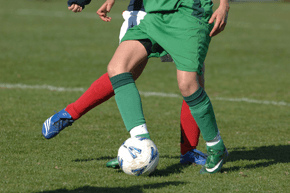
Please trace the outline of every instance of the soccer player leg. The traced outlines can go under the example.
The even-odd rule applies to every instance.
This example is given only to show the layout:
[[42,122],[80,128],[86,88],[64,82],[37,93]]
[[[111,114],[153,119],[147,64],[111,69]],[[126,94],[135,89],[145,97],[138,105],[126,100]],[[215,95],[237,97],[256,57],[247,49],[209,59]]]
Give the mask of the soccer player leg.
[[[135,80],[140,76],[146,65],[148,60],[146,59],[143,61],[137,66],[133,69],[132,70],[132,75],[134,80]],[[114,158],[110,160],[106,163],[106,167],[113,168],[119,168],[119,163],[117,158]],[[130,132],[131,136],[135,136],[136,134],[133,133],[133,131],[136,131],[138,127],[133,130],[131,130],[132,132]],[[146,127],[141,126],[141,129],[145,129]],[[142,133],[146,134],[145,130]],[[146,135],[147,138],[149,138],[151,137]]]
[[199,127],[205,141],[206,141],[208,157],[206,163],[201,170],[200,173],[215,173],[221,170],[221,168],[224,163],[227,156],[227,152],[222,139],[220,137],[212,105],[209,98],[203,88],[199,86],[197,79],[197,72],[189,72],[177,70],[177,77],[180,90],[186,102],[189,106],[191,113]]
[[142,105],[140,96],[135,84],[132,74],[130,71],[135,68],[138,64],[147,59],[147,52],[145,48],[139,41],[135,40],[129,40],[121,43],[117,49],[113,57],[108,66],[108,72],[115,94],[115,99],[123,120],[125,125],[126,129],[130,132],[131,136],[141,136],[145,137],[150,138],[148,131],[147,131],[145,119],[143,113]]
[[207,155],[204,153],[196,149],[197,146],[199,141],[200,131],[196,122],[192,116],[189,107],[185,101],[183,100],[180,118],[181,139],[180,144],[180,153],[181,151],[180,159],[180,163],[183,164],[192,164],[203,165],[206,163]]
[[[78,119],[92,109],[97,106],[101,104],[109,99],[114,95],[114,91],[109,78],[108,73],[105,73],[93,83],[91,85],[85,93],[81,95],[79,99],[74,102],[70,104],[64,109],[50,117],[43,123],[42,132],[43,136],[48,139],[55,137],[61,131],[67,127],[73,125],[74,121]],[[127,30],[135,25],[139,24],[146,14],[146,12],[140,11],[124,11],[123,16],[125,20],[121,28],[119,39],[121,40],[127,31]],[[144,60],[137,66],[131,71],[133,75],[134,81],[138,78],[147,64],[147,60]],[[114,164],[118,164],[116,160]]]
[[[128,30],[129,29],[140,23],[140,20],[142,20],[146,14],[146,12],[142,11],[127,11],[127,10],[122,13],[124,20],[120,30],[119,41],[120,42]],[[143,60],[138,66],[134,67],[131,71],[133,76],[134,81],[135,80],[140,76],[144,69],[147,63],[148,59]],[[110,160],[106,163],[106,167],[113,168],[119,168],[118,160],[119,159],[115,158]],[[138,127],[133,130],[132,128],[131,136],[136,134],[132,133],[135,131],[136,131]],[[148,137],[146,133],[146,135],[149,139],[150,137],[149,135]],[[147,127],[142,127],[143,129]]]
[[[181,111],[180,120],[181,137],[180,142],[180,153],[181,151],[180,162],[182,164],[190,164],[195,163],[193,164],[204,165],[206,162],[207,156],[208,155],[196,149],[198,145],[200,135],[200,131],[198,126],[191,114],[189,107],[185,101],[183,100]],[[205,66],[203,63],[203,67],[202,70],[203,74],[198,76],[200,86],[204,88],[204,74]]]
[[[170,46],[166,46],[165,42],[159,44],[165,48],[174,60],[177,68],[177,76],[179,88],[184,98],[190,109],[191,113],[199,128],[206,143],[208,156],[205,164],[199,173],[215,173],[221,170],[222,165],[224,164],[227,153],[223,141],[219,136],[218,128],[216,122],[212,106],[208,96],[202,87],[200,87],[198,75],[202,75],[202,67],[207,53],[210,40],[209,34],[212,27],[204,23],[189,15],[185,16],[183,15],[188,13],[183,11],[180,7],[180,11],[173,13],[172,17],[168,17],[173,21],[179,19],[180,23],[171,23],[179,29],[183,29],[185,25],[188,30],[181,30],[171,31],[169,28],[167,33],[171,33],[173,38],[168,37],[169,41],[174,43]],[[179,36],[179,43],[175,38]]]
[[[92,109],[101,104],[109,99],[114,95],[114,91],[109,78],[108,73],[105,73],[99,78],[94,82],[91,85],[86,92],[81,95],[79,99],[74,102],[70,104],[63,110],[50,117],[43,123],[42,132],[43,136],[48,139],[55,137],[61,131],[67,127],[72,125],[75,121]],[[136,67],[132,71],[134,81],[140,76],[147,63],[147,60],[144,60]]]

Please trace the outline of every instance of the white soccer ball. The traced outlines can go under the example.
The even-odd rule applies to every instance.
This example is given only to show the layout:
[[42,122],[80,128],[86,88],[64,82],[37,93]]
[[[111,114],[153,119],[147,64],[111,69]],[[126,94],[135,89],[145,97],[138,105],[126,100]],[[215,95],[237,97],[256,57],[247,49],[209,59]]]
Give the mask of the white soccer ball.
[[149,139],[141,137],[134,137],[126,140],[121,146],[118,151],[118,160],[120,168],[127,174],[132,175],[138,176],[143,175],[148,175],[153,172],[156,168],[158,164],[159,160],[159,153],[157,148],[155,144]]

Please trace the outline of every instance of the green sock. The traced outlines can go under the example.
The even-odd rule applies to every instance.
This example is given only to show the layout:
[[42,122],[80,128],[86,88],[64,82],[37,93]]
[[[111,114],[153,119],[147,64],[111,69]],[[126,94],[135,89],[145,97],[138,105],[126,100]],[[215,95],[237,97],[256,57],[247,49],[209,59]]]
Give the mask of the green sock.
[[129,131],[133,128],[139,125],[145,124],[145,119],[143,113],[142,105],[140,96],[131,73],[123,73],[113,77],[110,79],[115,93],[115,99],[118,107],[126,128],[128,132]]
[[184,97],[184,99],[187,103],[188,104],[191,111],[191,113],[200,129],[200,130],[205,141],[210,141],[214,139],[217,136],[218,130],[214,113],[212,105],[209,98],[206,93],[201,86],[196,92],[191,95],[187,97]]

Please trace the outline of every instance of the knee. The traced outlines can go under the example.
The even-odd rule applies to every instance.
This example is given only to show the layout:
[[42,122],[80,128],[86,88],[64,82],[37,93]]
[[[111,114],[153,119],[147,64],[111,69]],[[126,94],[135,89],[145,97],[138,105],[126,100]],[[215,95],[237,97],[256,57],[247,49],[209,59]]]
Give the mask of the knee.
[[199,87],[198,76],[197,72],[189,72],[185,71],[177,70],[177,75],[178,85],[182,95],[185,97],[189,96],[196,92],[197,91]]
[[116,75],[117,75],[117,73],[116,69],[113,64],[109,63],[107,67],[107,71],[110,78]]
[[189,84],[181,83],[178,84],[179,88],[180,92],[181,92],[182,96],[188,96],[191,95],[187,92],[189,92],[189,86],[190,88]]
[[126,73],[124,72],[129,72],[126,68],[124,64],[123,66],[121,62],[117,63],[110,62],[107,67],[107,71],[110,78],[119,74]]
[[182,96],[186,97],[191,95],[197,91],[199,87],[199,84],[198,83],[190,82],[179,82],[178,84],[180,92],[181,92]]

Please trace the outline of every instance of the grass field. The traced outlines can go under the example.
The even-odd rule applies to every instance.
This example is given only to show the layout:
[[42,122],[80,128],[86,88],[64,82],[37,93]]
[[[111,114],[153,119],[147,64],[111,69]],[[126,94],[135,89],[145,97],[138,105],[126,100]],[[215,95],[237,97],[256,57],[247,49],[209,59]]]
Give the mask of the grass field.
[[[228,161],[224,166],[223,172],[213,175],[199,175],[200,166],[179,166],[179,116],[182,99],[177,86],[175,65],[170,63],[162,63],[157,59],[152,59],[136,84],[141,92],[144,111],[150,133],[160,152],[160,160],[158,168],[150,177],[131,177],[118,170],[109,169],[104,166],[108,160],[116,156],[118,148],[128,136],[113,98],[88,113],[59,135],[51,140],[45,140],[41,134],[42,123],[50,116],[78,98],[89,85],[106,71],[106,66],[118,45],[118,35],[122,21],[121,12],[126,8],[128,1],[117,1],[110,15],[114,19],[109,23],[102,22],[94,13],[104,1],[92,1],[82,13],[76,14],[67,11],[66,0],[0,0],[0,155],[0,192],[41,192],[52,193],[65,192],[69,193],[92,192],[224,192],[290,192],[290,80],[289,76],[290,36],[290,3],[232,3],[227,27],[223,33],[213,38],[206,61],[206,90],[212,101],[221,133],[230,154]],[[201,137],[198,149],[205,151],[205,143]],[[147,96],[151,92],[156,92],[156,95]]]

